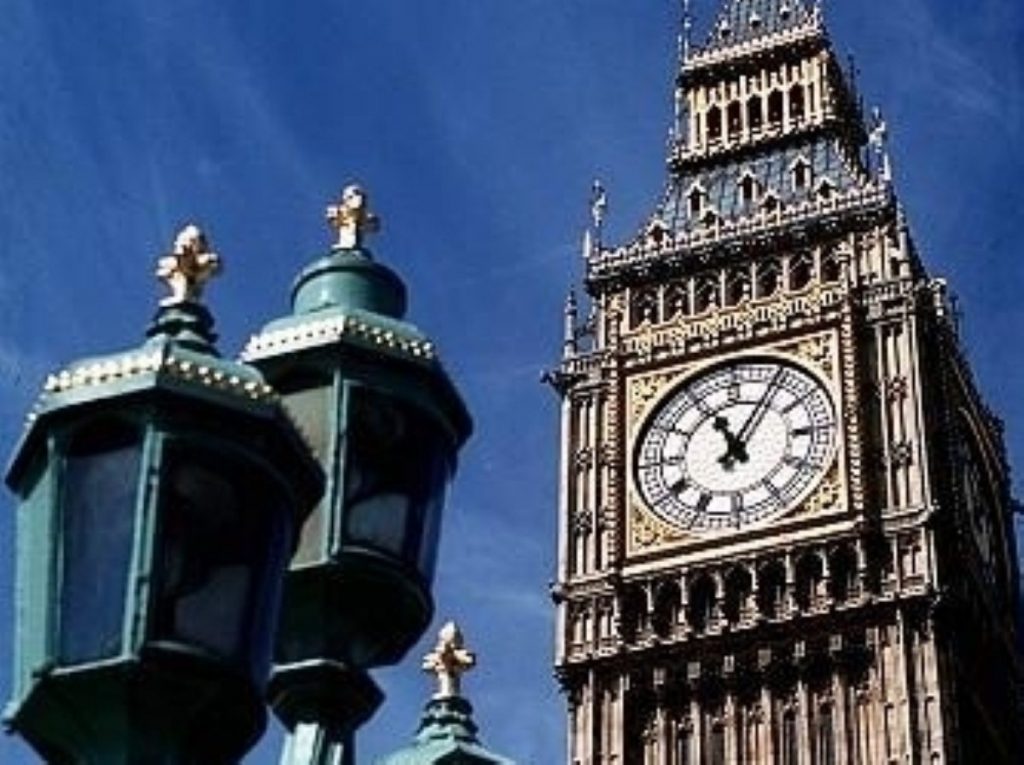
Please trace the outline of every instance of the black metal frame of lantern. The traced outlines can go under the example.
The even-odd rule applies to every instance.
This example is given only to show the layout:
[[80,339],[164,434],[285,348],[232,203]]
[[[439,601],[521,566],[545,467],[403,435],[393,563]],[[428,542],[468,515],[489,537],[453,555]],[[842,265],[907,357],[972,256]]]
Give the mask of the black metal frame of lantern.
[[253,368],[218,358],[212,344],[212,317],[197,303],[161,309],[147,343],[135,350],[77,364],[51,378],[14,457],[6,480],[18,496],[16,678],[6,722],[51,763],[235,763],[262,732],[266,717],[263,696],[282,576],[301,524],[323,489],[323,475],[272,391]]
[[292,291],[293,315],[272,322],[249,343],[243,358],[257,366],[277,389],[317,453],[327,477],[326,494],[305,525],[300,545],[287,577],[275,665],[269,690],[272,707],[293,734],[302,726],[315,728],[319,748],[336,752],[311,761],[334,762],[339,747],[350,761],[352,732],[374,712],[381,696],[364,670],[400,660],[421,635],[433,615],[431,586],[445,491],[454,472],[457,452],[472,430],[471,420],[461,398],[438,362],[431,341],[403,319],[407,296],[401,280],[360,246],[336,249],[301,272]]

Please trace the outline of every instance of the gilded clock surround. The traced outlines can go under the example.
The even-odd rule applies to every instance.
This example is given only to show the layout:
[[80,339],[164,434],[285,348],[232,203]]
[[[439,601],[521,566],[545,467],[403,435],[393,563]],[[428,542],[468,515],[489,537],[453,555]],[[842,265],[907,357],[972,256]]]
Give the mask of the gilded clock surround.
[[[648,507],[640,495],[634,476],[630,477],[627,519],[627,559],[686,545],[721,544],[723,536],[728,535],[741,539],[766,532],[775,533],[781,526],[819,515],[843,515],[850,508],[840,488],[845,484],[845,430],[840,421],[832,455],[819,476],[795,504],[765,520],[734,530],[717,531],[712,534],[690,531],[662,519]],[[837,331],[831,330],[758,348],[749,355],[741,353],[729,357],[739,362],[749,359],[777,360],[797,367],[814,376],[830,395],[837,418],[843,410]],[[625,465],[635,465],[637,442],[649,419],[670,396],[680,383],[722,364],[718,357],[670,367],[628,378],[626,384],[629,418],[627,424]]]

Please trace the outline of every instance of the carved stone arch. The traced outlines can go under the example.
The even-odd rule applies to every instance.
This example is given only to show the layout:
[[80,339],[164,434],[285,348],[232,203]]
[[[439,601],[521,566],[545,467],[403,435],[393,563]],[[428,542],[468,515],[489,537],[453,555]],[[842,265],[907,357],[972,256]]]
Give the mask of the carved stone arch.
[[652,629],[657,636],[664,638],[670,637],[679,619],[679,613],[682,606],[682,596],[679,584],[674,580],[669,579],[660,582],[656,585],[651,616]]
[[714,309],[718,307],[720,302],[720,285],[718,280],[715,276],[709,275],[704,275],[697,280],[695,292],[695,297],[694,314],[701,314]]
[[748,98],[746,105],[747,115],[747,123],[752,133],[758,133],[763,129],[764,121],[764,102],[760,95],[755,94]]
[[664,316],[667,321],[672,318],[689,316],[692,312],[692,308],[688,284],[684,282],[675,282],[670,284],[665,288],[664,299]]
[[630,327],[635,328],[645,324],[655,324],[660,321],[659,298],[658,291],[654,288],[643,288],[633,291],[630,297]]
[[634,642],[640,633],[645,629],[648,618],[648,610],[647,595],[642,585],[631,583],[623,586],[620,596],[619,619],[619,631],[622,639],[628,643]]
[[725,590],[723,602],[723,614],[726,621],[729,625],[734,626],[747,622],[752,615],[753,607],[753,576],[749,568],[744,565],[736,565],[725,576]]
[[772,560],[760,566],[758,570],[758,586],[757,605],[760,615],[767,619],[780,619],[785,615],[786,603],[786,572],[784,563],[779,560]]
[[858,594],[857,577],[857,554],[852,545],[843,543],[830,550],[829,557],[829,594],[834,603],[840,604],[845,603],[855,598]]
[[826,201],[832,199],[838,187],[832,179],[826,176],[821,178],[817,183],[815,187],[816,196],[821,200]]
[[707,206],[700,218],[700,222],[703,226],[710,227],[717,225],[722,221],[721,215],[713,207]]
[[712,576],[704,571],[692,577],[689,583],[687,606],[687,614],[688,622],[693,630],[698,633],[703,633],[713,628],[718,597],[717,587]]
[[707,202],[708,196],[706,189],[698,182],[694,182],[689,188],[687,192],[687,203],[689,214],[692,219],[699,219],[704,209]]
[[762,299],[774,296],[780,289],[782,285],[782,268],[781,263],[776,257],[758,262],[756,266],[756,281],[754,295],[756,299]]
[[738,101],[731,101],[728,105],[726,113],[726,119],[728,136],[730,140],[736,140],[742,135],[743,129],[743,111],[742,104]]
[[749,168],[743,172],[738,181],[741,200],[746,205],[752,205],[757,202],[761,194],[761,185],[755,174]]
[[795,83],[789,90],[788,95],[790,120],[798,124],[804,121],[806,114],[806,93],[803,83]]
[[808,189],[811,185],[813,180],[812,167],[811,162],[803,154],[793,161],[790,167],[793,188],[798,191]]
[[784,118],[785,98],[781,90],[773,89],[769,94],[767,100],[767,115],[769,125],[773,127],[781,127]]
[[811,254],[805,251],[801,251],[790,257],[788,267],[788,290],[795,292],[802,291],[810,285],[814,278],[814,260]]
[[820,553],[813,551],[809,551],[801,555],[796,564],[796,572],[794,600],[801,611],[808,612],[813,610],[819,606],[825,579],[825,564]]
[[721,140],[723,133],[723,115],[722,110],[718,105],[714,105],[707,111],[707,137],[709,142],[713,143]]
[[740,304],[748,300],[752,297],[752,293],[751,274],[748,266],[740,266],[730,270],[727,274],[726,279],[726,305],[733,306]]
[[835,246],[825,248],[822,254],[821,261],[821,281],[824,283],[836,283],[841,281],[846,260],[845,256],[840,248]]

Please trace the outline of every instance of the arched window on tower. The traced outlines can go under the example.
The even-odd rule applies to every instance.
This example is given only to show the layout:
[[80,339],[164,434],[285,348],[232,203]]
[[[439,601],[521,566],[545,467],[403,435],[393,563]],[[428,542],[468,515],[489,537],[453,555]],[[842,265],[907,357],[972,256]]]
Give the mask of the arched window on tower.
[[793,186],[795,190],[803,190],[809,188],[811,181],[811,165],[805,158],[801,157],[793,165],[792,170]]
[[768,122],[770,126],[776,128],[781,127],[783,122],[784,108],[784,97],[781,91],[773,90],[768,97]]
[[689,593],[687,618],[690,626],[696,633],[704,633],[713,626],[716,598],[716,588],[711,578],[705,575],[701,575],[691,584]]
[[728,133],[730,140],[735,140],[739,139],[742,133],[742,110],[739,102],[733,101],[728,105],[727,113]]
[[739,183],[742,202],[748,207],[757,201],[759,190],[759,183],[752,173],[748,171],[744,174]]
[[760,262],[757,267],[756,299],[763,299],[773,296],[779,290],[781,279],[781,267],[778,260],[773,259]]
[[652,615],[652,629],[657,636],[663,638],[670,637],[678,620],[679,611],[681,606],[681,592],[679,586],[674,582],[662,582],[658,587],[655,596],[654,609]]
[[726,304],[730,306],[740,305],[751,297],[751,278],[749,268],[745,267],[740,267],[731,271],[727,276],[726,299]]
[[812,281],[814,274],[813,259],[809,253],[803,252],[791,257],[789,264],[789,284],[788,286],[791,291],[799,291],[805,289]]
[[857,566],[855,553],[850,547],[844,545],[833,552],[829,560],[830,582],[830,596],[835,604],[844,604],[857,595]]
[[628,643],[634,642],[639,633],[645,628],[647,612],[646,603],[646,597],[643,589],[636,585],[628,585],[621,597],[619,619],[619,628],[622,639]]
[[781,563],[775,562],[766,564],[759,572],[759,585],[757,597],[759,614],[766,619],[778,619],[783,617],[785,612],[785,591],[786,577],[785,570]]
[[724,617],[730,626],[737,626],[747,622],[751,615],[752,577],[747,569],[740,567],[730,572],[726,580],[725,586],[726,590],[723,608]]
[[630,315],[630,327],[634,328],[646,323],[653,324],[659,322],[658,295],[654,289],[643,289],[635,292],[632,297]]
[[722,112],[719,106],[714,106],[708,111],[707,118],[708,142],[715,143],[721,140],[722,134]]
[[820,604],[821,590],[824,578],[823,564],[820,557],[814,553],[808,553],[798,561],[796,573],[796,585],[795,598],[797,605],[801,611],[808,612],[817,608]]
[[718,280],[712,276],[706,276],[699,280],[695,292],[695,313],[700,314],[718,307],[719,303],[719,287]]
[[687,196],[688,207],[691,218],[697,220],[699,219],[703,211],[706,198],[706,193],[699,185],[694,185],[689,192]]
[[691,310],[688,287],[686,283],[675,283],[670,285],[666,288],[664,297],[665,303],[665,319],[667,320],[678,317],[684,317],[690,315]]
[[840,281],[842,277],[843,265],[843,257],[837,248],[831,247],[823,253],[821,260],[821,278],[824,283],[835,283]]
[[789,106],[790,118],[793,123],[798,124],[803,122],[805,115],[805,93],[803,85],[797,83],[789,90]]
[[764,121],[763,110],[763,103],[760,96],[756,95],[747,100],[747,120],[749,128],[752,134],[757,134],[762,130]]

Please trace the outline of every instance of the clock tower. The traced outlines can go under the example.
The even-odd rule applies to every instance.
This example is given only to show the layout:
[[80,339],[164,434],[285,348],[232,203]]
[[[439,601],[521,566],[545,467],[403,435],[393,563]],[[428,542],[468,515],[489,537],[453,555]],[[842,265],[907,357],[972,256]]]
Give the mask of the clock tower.
[[1012,765],[1022,762],[1022,661],[1017,645],[1018,575],[1007,464],[1000,421],[984,406],[961,348],[952,299],[944,281],[927,274],[892,182],[882,114],[864,115],[853,83],[834,53],[819,4],[797,0],[725,0],[704,41],[691,46],[689,17],[684,22],[666,191],[652,215],[626,244],[604,242],[605,191],[595,183],[592,227],[586,238],[585,301],[566,304],[563,360],[548,377],[562,398],[556,665],[568,706],[569,765],[849,765],[986,763]]

